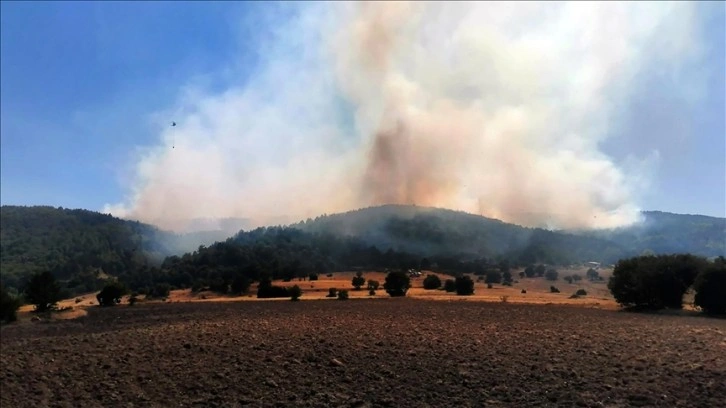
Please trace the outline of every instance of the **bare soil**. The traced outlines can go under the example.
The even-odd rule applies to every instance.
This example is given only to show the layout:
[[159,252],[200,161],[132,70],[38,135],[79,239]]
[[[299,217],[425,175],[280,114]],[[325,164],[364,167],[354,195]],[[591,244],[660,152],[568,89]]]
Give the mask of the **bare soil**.
[[726,400],[726,321],[696,316],[670,315],[647,315],[569,306],[384,298],[367,301],[349,300],[238,302],[150,303],[109,308],[89,307],[86,315],[73,320],[25,321],[0,328],[0,406],[5,407],[240,407],[482,407],[487,406],[538,407],[560,406],[605,407],[718,407]]

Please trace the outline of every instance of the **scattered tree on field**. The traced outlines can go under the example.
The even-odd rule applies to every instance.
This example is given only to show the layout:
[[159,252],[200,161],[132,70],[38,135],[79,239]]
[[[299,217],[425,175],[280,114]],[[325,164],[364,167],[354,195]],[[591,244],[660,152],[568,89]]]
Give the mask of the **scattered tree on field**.
[[558,272],[554,269],[550,268],[552,269],[548,269],[545,273],[545,278],[548,280],[552,281],[556,281],[558,278]]
[[350,297],[349,296],[348,290],[341,290],[339,291],[338,292],[338,300],[346,300]]
[[456,285],[455,280],[451,279],[447,279],[444,284],[444,290],[447,292],[455,292],[456,290]]
[[99,306],[107,307],[108,306],[114,306],[120,303],[122,297],[128,293],[127,287],[118,281],[113,281],[115,282],[108,283],[96,296]]
[[465,275],[460,275],[456,277],[455,283],[457,295],[467,296],[468,295],[472,295],[474,292],[474,282],[469,276]]
[[367,288],[374,291],[378,289],[380,284],[379,283],[377,280],[373,280],[371,279],[367,281]]
[[424,278],[423,285],[424,289],[430,290],[437,289],[441,286],[441,282],[440,278],[436,275],[430,274],[428,274],[425,279]]
[[407,273],[403,271],[393,271],[388,274],[385,279],[384,288],[389,295],[393,297],[405,296],[407,291],[410,287],[410,279]]
[[572,276],[566,276],[563,278],[567,283],[572,284],[573,282],[573,280]]
[[32,276],[25,289],[25,299],[30,303],[34,305],[37,312],[44,312],[54,310],[59,302],[62,298],[60,286],[51,272],[45,271]]
[[300,287],[297,285],[295,285],[290,288],[289,288],[288,292],[290,296],[292,301],[298,301],[301,295],[302,295],[302,291]]
[[325,296],[327,297],[333,298],[337,297],[337,288],[329,288],[329,292],[328,295]]
[[363,276],[362,272],[358,271],[357,273],[356,271],[356,275],[352,280],[352,285],[355,289],[356,290],[360,290],[362,286],[366,283],[366,279]]

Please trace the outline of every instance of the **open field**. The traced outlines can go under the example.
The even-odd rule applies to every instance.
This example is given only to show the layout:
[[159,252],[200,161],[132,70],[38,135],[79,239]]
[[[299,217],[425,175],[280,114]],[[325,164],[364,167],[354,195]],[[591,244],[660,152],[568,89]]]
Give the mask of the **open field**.
[[642,315],[581,307],[384,298],[369,301],[148,303],[131,307],[89,308],[87,315],[76,319],[41,322],[25,322],[0,328],[0,382],[0,406],[24,407],[129,406],[361,407],[366,406],[415,407],[466,406],[717,407],[726,399],[726,321],[701,317],[658,315]]

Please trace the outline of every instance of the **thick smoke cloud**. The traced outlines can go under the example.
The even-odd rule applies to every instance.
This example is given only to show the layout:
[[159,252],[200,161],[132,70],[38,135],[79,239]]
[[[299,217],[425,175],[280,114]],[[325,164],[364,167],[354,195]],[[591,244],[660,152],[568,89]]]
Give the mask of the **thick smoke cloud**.
[[633,223],[638,217],[638,192],[648,187],[647,169],[658,153],[631,166],[621,165],[600,150],[631,93],[638,92],[638,79],[655,69],[677,71],[698,58],[695,3],[491,3],[378,3],[314,4],[295,9],[294,18],[273,27],[259,49],[262,62],[250,77],[217,93],[200,86],[188,86],[176,107],[158,115],[160,125],[173,116],[179,126],[161,130],[160,145],[140,152],[127,201],[105,208],[115,215],[137,219],[181,231],[195,218],[244,217],[256,225],[285,222],[372,205],[391,203],[444,207],[481,214],[520,224],[566,228],[613,227]]

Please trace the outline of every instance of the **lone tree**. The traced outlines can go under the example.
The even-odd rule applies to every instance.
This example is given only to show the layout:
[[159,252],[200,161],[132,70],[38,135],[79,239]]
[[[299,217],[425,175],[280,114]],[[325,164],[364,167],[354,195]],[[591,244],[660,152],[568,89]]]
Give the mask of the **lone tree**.
[[552,281],[556,281],[558,278],[558,272],[554,269],[550,269],[545,272],[545,278],[548,280]]
[[407,291],[410,287],[410,280],[409,276],[406,272],[402,271],[393,271],[388,274],[385,279],[384,288],[388,294],[392,297],[400,297],[406,295]]
[[0,283],[0,322],[12,322],[17,320],[17,311],[21,305],[21,302],[19,298],[15,296],[12,296]]
[[99,303],[99,306],[114,306],[121,302],[121,298],[129,292],[125,285],[117,281],[106,284],[103,289],[98,293],[96,297]]
[[474,292],[474,282],[469,276],[465,275],[461,275],[456,278],[455,283],[456,287],[456,291],[457,295],[464,295],[462,296],[472,295]]
[[28,302],[34,305],[37,312],[44,312],[54,310],[57,306],[58,301],[62,300],[61,290],[60,286],[51,272],[46,271],[32,276],[25,289],[25,297]]
[[302,295],[302,291],[300,287],[297,285],[295,285],[289,289],[288,292],[290,296],[292,301],[299,301],[300,296]]
[[456,290],[456,284],[454,279],[447,279],[444,284],[444,288],[446,292],[455,292]]
[[367,281],[367,288],[370,290],[374,291],[378,289],[380,285],[380,283],[376,280],[372,280],[372,279]]
[[726,314],[726,259],[722,255],[712,263],[705,267],[705,269],[698,275],[694,284],[695,295],[694,304],[702,309],[705,313],[712,314]]
[[428,274],[424,280],[423,283],[423,288],[429,290],[438,289],[441,285],[442,284],[440,279],[437,275],[429,274]]
[[362,272],[358,271],[355,276],[352,280],[352,285],[354,286],[355,290],[360,290],[363,285],[365,285],[366,281],[366,280],[363,276]]

